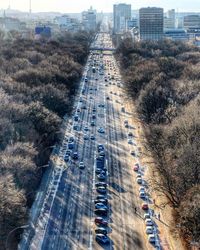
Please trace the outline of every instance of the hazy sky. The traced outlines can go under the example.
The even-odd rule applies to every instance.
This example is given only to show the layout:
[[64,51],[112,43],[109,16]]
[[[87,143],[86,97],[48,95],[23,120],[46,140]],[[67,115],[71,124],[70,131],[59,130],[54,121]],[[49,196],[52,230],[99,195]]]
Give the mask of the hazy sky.
[[[118,3],[122,2],[128,3],[132,5],[132,9],[137,9],[141,7],[150,6],[162,7],[166,9],[174,8],[180,11],[200,11],[200,0],[134,0],[130,1],[130,0],[125,1],[105,0],[32,0],[32,8],[33,12],[42,11],[57,11],[66,13],[69,12],[80,12],[87,9],[92,5],[96,9],[99,11],[110,12],[112,11],[112,7],[114,3]],[[0,8],[6,8],[10,5],[12,9],[17,9],[25,11],[29,9],[29,0],[0,0]]]

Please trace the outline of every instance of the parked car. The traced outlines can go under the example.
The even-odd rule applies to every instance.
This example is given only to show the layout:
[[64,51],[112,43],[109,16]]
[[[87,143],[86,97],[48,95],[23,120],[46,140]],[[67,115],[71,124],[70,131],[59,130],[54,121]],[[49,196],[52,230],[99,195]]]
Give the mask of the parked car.
[[102,234],[97,234],[96,237],[96,241],[100,244],[109,244],[109,242],[110,242],[108,237],[106,235]]
[[143,211],[144,210],[148,210],[149,208],[148,204],[147,203],[143,203],[142,206]]
[[96,217],[94,221],[95,221],[95,224],[99,224],[105,226],[109,225],[108,224],[108,221],[101,217]]
[[107,235],[107,231],[106,228],[103,227],[99,227],[95,229],[95,233],[98,234],[100,234]]

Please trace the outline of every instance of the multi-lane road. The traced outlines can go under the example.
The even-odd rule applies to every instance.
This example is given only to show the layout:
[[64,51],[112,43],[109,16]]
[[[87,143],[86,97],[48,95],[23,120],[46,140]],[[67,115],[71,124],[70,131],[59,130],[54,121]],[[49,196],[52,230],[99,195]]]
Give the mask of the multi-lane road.
[[[137,250],[154,249],[147,239],[146,230],[141,207],[143,202],[139,197],[139,187],[133,168],[134,164],[139,162],[139,157],[137,149],[137,140],[134,125],[130,123],[132,114],[123,111],[124,102],[122,81],[120,75],[115,59],[111,51],[103,53],[96,51],[91,51],[83,75],[80,92],[72,119],[65,122],[66,128],[65,134],[55,165],[46,195],[38,218],[33,228],[27,230],[19,249],[44,250],[53,249],[57,250],[68,249],[118,249]],[[95,230],[100,226],[95,224],[95,218],[100,216],[95,214],[95,206],[94,201],[99,193],[97,192],[95,184],[100,181],[97,176],[96,171],[96,158],[98,157],[97,144],[101,144],[105,147],[104,168],[107,169],[104,180],[107,184],[106,196],[108,200],[108,205],[107,216],[102,217],[109,223],[106,228],[109,242],[106,244],[99,244],[96,240]],[[109,35],[104,33],[100,33],[91,47],[99,47],[103,46],[112,48],[112,43]],[[71,156],[67,157],[70,136],[74,139],[73,143],[74,147],[71,151]],[[80,169],[79,164],[82,161],[84,165],[84,169]],[[134,150],[135,156],[129,153]],[[76,157],[76,152],[79,159],[72,159]],[[30,232],[33,234],[30,240]]]

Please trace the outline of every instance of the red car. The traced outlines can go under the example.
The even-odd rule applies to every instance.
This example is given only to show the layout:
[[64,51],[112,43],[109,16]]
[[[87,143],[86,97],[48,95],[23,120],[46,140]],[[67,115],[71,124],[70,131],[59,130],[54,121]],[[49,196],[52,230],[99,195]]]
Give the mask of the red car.
[[101,217],[96,217],[95,220],[96,225],[97,224],[102,224],[100,225],[107,226],[108,224],[108,222],[104,219]]
[[135,167],[134,165],[133,170],[137,172],[139,169],[139,164],[135,164]]
[[143,203],[142,206],[143,211],[144,210],[148,210],[149,208],[147,203]]

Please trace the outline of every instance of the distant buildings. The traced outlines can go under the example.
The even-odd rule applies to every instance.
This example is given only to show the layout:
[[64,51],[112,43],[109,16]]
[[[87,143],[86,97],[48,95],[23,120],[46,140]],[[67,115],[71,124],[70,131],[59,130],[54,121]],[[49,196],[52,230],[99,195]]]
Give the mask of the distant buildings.
[[114,22],[113,29],[114,33],[122,33],[126,31],[127,29],[127,24],[130,19],[131,21],[131,5],[129,4],[117,4],[113,5],[113,24]]
[[59,16],[55,18],[55,23],[58,24],[59,28],[62,30],[64,30],[72,32],[76,32],[80,30],[81,29],[81,25],[79,21],[75,18],[72,18],[67,15],[61,15],[63,16]]
[[176,21],[176,17],[175,10],[173,9],[169,10],[168,11],[166,17],[164,19],[164,30],[171,29],[175,29]]
[[35,39],[48,38],[52,37],[51,36],[51,28],[46,26],[36,26],[35,29]]
[[95,31],[97,26],[97,19],[96,10],[92,9],[92,7],[89,7],[91,8],[87,11],[82,12],[82,21],[83,29],[87,31]]
[[167,39],[174,40],[172,41],[177,41],[188,42],[189,40],[189,36],[186,30],[182,29],[168,29],[168,30],[164,32],[164,37]]
[[140,36],[140,40],[159,40],[163,38],[163,24],[164,20],[163,9],[161,8],[152,7],[148,7],[146,8],[141,8],[139,11],[139,22]]
[[200,28],[200,15],[186,15],[188,16],[184,16],[183,23],[183,25],[185,29],[194,28]]

